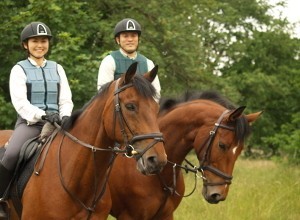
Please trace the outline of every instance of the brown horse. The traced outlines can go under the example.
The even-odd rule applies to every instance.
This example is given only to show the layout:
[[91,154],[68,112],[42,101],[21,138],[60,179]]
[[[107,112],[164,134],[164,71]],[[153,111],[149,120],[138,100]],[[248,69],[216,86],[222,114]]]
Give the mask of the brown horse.
[[[133,169],[134,161],[130,160],[126,160],[120,156],[116,159],[109,181],[109,186],[112,198],[112,209],[111,214],[119,220],[123,219],[164,220],[173,219],[173,213],[180,203],[184,194],[185,189],[183,176],[181,172],[182,163],[189,152],[194,149],[200,164],[199,167],[186,169],[195,172],[199,171],[203,181],[203,189],[202,194],[209,203],[217,203],[226,199],[231,182],[234,165],[243,148],[244,142],[249,133],[249,124],[257,119],[261,112],[246,115],[242,114],[246,107],[233,108],[232,104],[216,94],[206,92],[200,99],[192,101],[188,101],[178,104],[172,100],[167,100],[161,107],[161,114],[159,117],[159,127],[164,136],[165,143],[165,147],[168,157],[168,163],[160,174],[152,176],[142,176]],[[222,105],[217,103],[214,99],[223,104]],[[166,105],[169,109],[165,109]]]
[[[106,85],[99,92],[83,109],[74,113],[63,129],[59,130],[42,152],[36,163],[34,172],[39,175],[32,174],[25,188],[22,198],[22,212],[21,219],[98,219],[107,219],[111,206],[111,201],[108,187],[105,187],[112,166],[117,153],[132,156],[137,160],[136,167],[142,174],[152,174],[160,171],[167,161],[163,143],[162,135],[159,131],[157,115],[160,106],[154,101],[155,90],[151,83],[157,73],[157,66],[143,77],[135,74],[137,65],[135,62],[120,79]],[[115,147],[115,142],[119,143],[126,148]]]

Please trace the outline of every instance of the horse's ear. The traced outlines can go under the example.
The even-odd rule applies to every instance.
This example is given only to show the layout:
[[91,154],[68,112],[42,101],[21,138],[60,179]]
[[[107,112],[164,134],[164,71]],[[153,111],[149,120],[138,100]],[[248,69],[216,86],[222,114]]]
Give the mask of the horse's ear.
[[157,75],[158,71],[158,65],[154,65],[156,66],[150,71],[144,74],[144,76],[148,81],[153,82],[153,81]]
[[136,63],[131,64],[127,70],[127,72],[125,74],[124,84],[128,84],[136,73],[138,62],[134,62]]
[[245,116],[248,122],[251,123],[257,120],[259,116],[263,113],[263,111],[259,111],[261,112],[252,113]]
[[247,106],[242,106],[237,108],[231,112],[228,118],[228,121],[232,121],[232,122],[234,121],[241,116],[246,107]]

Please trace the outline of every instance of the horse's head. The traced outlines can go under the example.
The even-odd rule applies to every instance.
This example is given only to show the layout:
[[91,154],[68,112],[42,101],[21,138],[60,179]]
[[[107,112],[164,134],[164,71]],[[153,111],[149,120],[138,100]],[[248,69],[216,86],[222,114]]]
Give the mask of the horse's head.
[[140,172],[147,175],[159,172],[167,162],[166,154],[164,149],[163,138],[158,126],[157,115],[159,109],[159,105],[154,99],[156,92],[151,83],[157,75],[158,66],[154,67],[151,71],[143,75],[136,74],[137,63],[133,63],[128,69],[126,73],[122,75],[122,77],[112,83],[110,89],[113,95],[111,96],[110,100],[108,100],[103,112],[105,130],[110,138],[116,141],[128,150],[125,156],[133,156],[138,162],[137,167]]
[[[221,110],[224,112],[217,111],[218,117],[214,116],[215,120],[210,122],[211,126],[210,127],[204,126],[205,131],[202,129],[199,130],[198,138],[195,139],[195,147],[200,164],[199,170],[202,174],[203,182],[203,187],[202,194],[209,203],[215,204],[226,199],[231,182],[234,165],[243,148],[245,139],[246,139],[250,132],[250,123],[255,121],[262,112],[259,112],[247,115],[242,115],[245,107],[243,106],[232,110]],[[207,133],[207,138],[203,138],[203,132]],[[212,118],[208,119],[212,121]]]

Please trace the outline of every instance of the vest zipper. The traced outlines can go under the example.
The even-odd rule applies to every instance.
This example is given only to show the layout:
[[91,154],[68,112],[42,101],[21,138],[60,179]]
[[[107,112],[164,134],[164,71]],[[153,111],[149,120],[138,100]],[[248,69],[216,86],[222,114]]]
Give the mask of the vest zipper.
[[48,110],[47,99],[47,94],[48,92],[47,87],[47,83],[44,70],[41,66],[40,68],[42,69],[42,72],[44,80],[45,94],[44,101],[45,107],[45,111]]

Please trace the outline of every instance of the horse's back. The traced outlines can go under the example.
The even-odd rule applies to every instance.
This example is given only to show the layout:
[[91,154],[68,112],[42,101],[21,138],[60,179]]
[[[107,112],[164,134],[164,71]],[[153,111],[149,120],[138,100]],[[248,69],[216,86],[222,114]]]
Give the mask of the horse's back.
[[5,144],[9,139],[12,134],[13,130],[0,130],[0,147],[3,147]]

